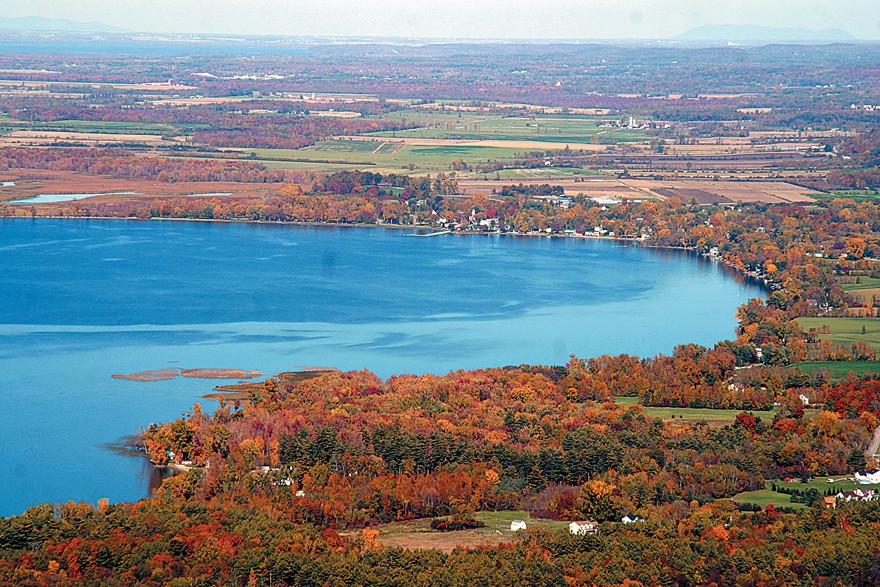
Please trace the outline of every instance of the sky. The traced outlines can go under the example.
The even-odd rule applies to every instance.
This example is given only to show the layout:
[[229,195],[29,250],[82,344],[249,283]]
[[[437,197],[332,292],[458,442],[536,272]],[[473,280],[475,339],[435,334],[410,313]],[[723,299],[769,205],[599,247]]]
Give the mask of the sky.
[[542,39],[658,39],[674,37],[694,27],[706,24],[744,24],[811,29],[839,28],[860,39],[880,39],[880,2],[876,0],[0,0],[0,15],[5,17],[40,16],[86,21],[97,21],[132,31],[157,32],[315,36],[355,36],[500,39],[507,38]]

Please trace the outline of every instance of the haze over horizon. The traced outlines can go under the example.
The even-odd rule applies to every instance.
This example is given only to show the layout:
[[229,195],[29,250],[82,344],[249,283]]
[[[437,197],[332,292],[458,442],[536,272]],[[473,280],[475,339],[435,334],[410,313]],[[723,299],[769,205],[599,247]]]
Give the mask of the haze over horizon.
[[763,0],[728,0],[711,4],[693,0],[560,0],[549,6],[526,0],[325,0],[321,2],[294,0],[71,0],[59,4],[56,0],[0,0],[4,18],[35,16],[99,22],[134,32],[342,37],[394,37],[484,39],[672,39],[696,27],[708,25],[749,25],[818,31],[837,28],[861,40],[880,40],[880,13],[875,0]]

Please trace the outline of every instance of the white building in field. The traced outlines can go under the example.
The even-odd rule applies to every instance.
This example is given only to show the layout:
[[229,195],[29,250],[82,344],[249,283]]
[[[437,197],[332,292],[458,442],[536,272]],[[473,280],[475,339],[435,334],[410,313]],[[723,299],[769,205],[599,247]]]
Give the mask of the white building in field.
[[527,525],[524,521],[516,519],[512,521],[510,526],[510,530],[514,532],[527,529]]
[[880,484],[880,469],[873,469],[868,471],[855,473],[855,479],[861,484]]
[[592,521],[574,521],[569,524],[569,530],[571,534],[576,535],[597,534],[599,526],[598,522]]

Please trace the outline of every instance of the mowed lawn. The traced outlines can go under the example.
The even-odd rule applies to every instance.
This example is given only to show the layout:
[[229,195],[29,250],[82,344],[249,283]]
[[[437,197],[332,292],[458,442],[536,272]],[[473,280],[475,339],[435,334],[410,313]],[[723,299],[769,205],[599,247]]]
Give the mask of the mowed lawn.
[[818,330],[827,325],[830,333],[826,335],[821,335],[822,340],[829,340],[835,343],[848,346],[857,341],[864,341],[875,349],[880,350],[880,318],[835,318],[813,317],[797,318],[798,325],[806,332],[812,329]]

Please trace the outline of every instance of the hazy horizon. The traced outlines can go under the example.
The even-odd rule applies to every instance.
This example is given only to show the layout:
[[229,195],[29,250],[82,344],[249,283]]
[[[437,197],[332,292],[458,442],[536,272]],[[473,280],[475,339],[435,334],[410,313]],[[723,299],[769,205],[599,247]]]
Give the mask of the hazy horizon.
[[4,18],[36,16],[98,22],[134,32],[339,37],[372,37],[565,40],[578,39],[670,39],[703,25],[751,25],[814,30],[839,29],[861,40],[880,40],[880,12],[874,0],[813,1],[791,0],[729,0],[708,5],[696,0],[560,0],[550,6],[522,0],[385,0],[325,0],[320,3],[297,0],[117,0],[70,0],[60,5],[56,0],[0,0]]

